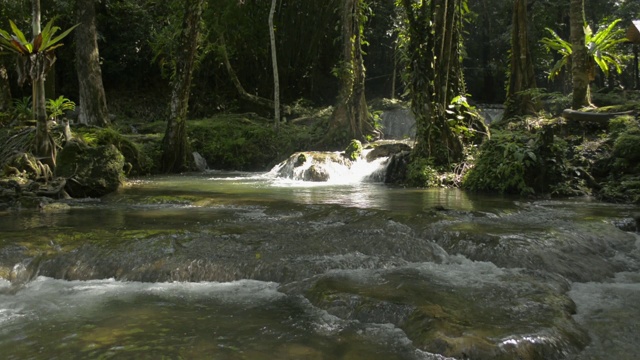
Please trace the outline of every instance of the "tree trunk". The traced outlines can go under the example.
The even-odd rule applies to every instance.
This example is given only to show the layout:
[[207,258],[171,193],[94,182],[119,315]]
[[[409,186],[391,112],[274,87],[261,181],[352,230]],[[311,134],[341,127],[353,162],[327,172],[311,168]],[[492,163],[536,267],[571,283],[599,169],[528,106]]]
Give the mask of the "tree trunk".
[[274,109],[275,105],[273,101],[265,98],[248,93],[244,88],[241,83],[236,73],[231,64],[228,53],[226,47],[226,43],[223,35],[221,33],[219,37],[220,45],[220,54],[225,65],[225,67],[229,75],[234,86],[242,98],[253,103],[263,106],[267,108]]
[[366,131],[372,130],[369,121],[369,114],[365,96],[365,71],[361,45],[362,41],[361,21],[364,4],[362,0],[344,0],[342,12],[342,29],[343,51],[342,65],[340,71],[340,89],[336,106],[331,118],[328,132],[323,142],[329,145],[345,145],[352,139],[364,140]]
[[180,172],[188,169],[187,162],[187,147],[186,122],[192,77],[197,53],[201,19],[204,0],[185,0],[184,17],[178,45],[179,50],[172,88],[170,107],[170,116],[163,142],[163,153],[161,163],[161,169],[165,172]]
[[529,47],[527,17],[527,6],[525,0],[515,0],[513,14],[513,25],[511,45],[510,76],[507,91],[507,99],[505,105],[504,119],[509,119],[516,116],[533,115],[539,110],[539,105],[533,99],[532,94],[522,94],[523,91],[537,88],[536,83],[532,60]]
[[76,66],[79,84],[79,112],[78,121],[83,124],[94,125],[105,127],[110,124],[105,93],[103,85],[100,63],[99,51],[97,41],[97,37],[95,7],[94,0],[77,0],[77,22],[80,24],[75,31],[76,49]]
[[[55,164],[56,151],[54,142],[50,135],[47,122],[45,91],[45,75],[48,68],[54,61],[46,57],[44,53],[36,53],[29,56],[30,60],[29,77],[31,78],[32,88],[33,113],[36,119],[36,132],[34,142],[34,150],[35,154],[44,163],[53,168]],[[32,0],[32,28],[34,36],[41,32],[40,15],[40,0]]]
[[11,107],[12,103],[12,97],[10,89],[10,84],[8,76],[8,73],[4,64],[0,64],[0,112],[4,112],[8,111]]
[[418,7],[413,0],[402,0],[409,22],[408,31],[409,31],[407,52],[408,56],[409,87],[411,98],[411,107],[416,119],[416,144],[413,151],[413,159],[431,159],[437,166],[462,160],[463,148],[461,140],[450,128],[446,110],[453,98],[464,93],[464,84],[461,71],[459,42],[461,25],[459,0],[433,0],[429,2],[423,2]]
[[588,65],[587,50],[585,45],[584,20],[584,5],[583,0],[570,0],[570,41],[573,49],[571,57],[572,69],[572,88],[573,92],[572,99],[572,109],[578,109],[590,105],[589,90],[589,82]]
[[277,0],[272,0],[268,23],[269,23],[269,30],[271,46],[272,64],[274,80],[274,123],[276,130],[279,130],[280,120],[280,97],[279,78],[277,57],[274,24],[274,17]]

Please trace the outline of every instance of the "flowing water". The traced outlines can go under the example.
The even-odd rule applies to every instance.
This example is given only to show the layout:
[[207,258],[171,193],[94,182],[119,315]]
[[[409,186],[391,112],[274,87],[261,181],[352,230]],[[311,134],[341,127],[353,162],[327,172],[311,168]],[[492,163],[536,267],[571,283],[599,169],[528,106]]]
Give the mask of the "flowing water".
[[0,357],[4,359],[67,359],[71,358],[162,359],[635,359],[640,351],[640,237],[637,230],[640,208],[587,200],[526,200],[468,194],[458,190],[394,188],[339,172],[327,183],[306,183],[280,174],[280,167],[266,174],[211,172],[135,180],[116,193],[100,200],[74,201],[56,211],[24,211],[0,213],[0,302]]

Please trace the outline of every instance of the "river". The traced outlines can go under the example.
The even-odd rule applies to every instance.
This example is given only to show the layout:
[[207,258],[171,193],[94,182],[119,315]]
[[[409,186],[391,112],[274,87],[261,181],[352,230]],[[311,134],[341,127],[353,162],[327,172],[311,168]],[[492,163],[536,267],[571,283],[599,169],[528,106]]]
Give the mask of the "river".
[[55,211],[16,211],[0,213],[0,318],[0,352],[2,359],[67,359],[71,358],[162,359],[635,359],[640,352],[640,236],[637,229],[640,210],[637,206],[608,204],[586,199],[531,200],[470,194],[454,189],[406,189],[360,180],[323,183],[311,183],[277,177],[273,174],[212,172],[132,180],[118,192],[99,200],[75,200]]

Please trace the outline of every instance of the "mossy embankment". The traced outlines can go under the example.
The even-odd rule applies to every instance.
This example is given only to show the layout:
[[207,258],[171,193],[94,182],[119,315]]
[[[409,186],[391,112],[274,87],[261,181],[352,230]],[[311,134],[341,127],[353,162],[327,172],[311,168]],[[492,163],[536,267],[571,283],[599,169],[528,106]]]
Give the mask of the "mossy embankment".
[[593,196],[604,201],[640,203],[640,123],[635,115],[624,115],[605,121],[595,121],[568,120],[560,117],[550,118],[526,118],[513,122],[500,129],[493,129],[491,138],[479,148],[473,168],[464,175],[463,186],[467,190],[531,196]]

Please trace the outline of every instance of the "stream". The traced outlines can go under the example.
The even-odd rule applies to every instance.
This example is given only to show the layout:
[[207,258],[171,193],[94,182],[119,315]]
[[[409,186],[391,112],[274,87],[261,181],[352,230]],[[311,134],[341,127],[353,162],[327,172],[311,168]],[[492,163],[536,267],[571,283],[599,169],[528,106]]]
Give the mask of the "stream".
[[640,351],[640,208],[585,199],[532,200],[471,194],[455,189],[412,189],[387,186],[360,176],[351,180],[345,173],[328,182],[307,182],[277,175],[277,169],[268,173],[207,172],[132,180],[119,191],[102,199],[72,200],[54,211],[0,211],[0,354],[2,359],[67,359],[71,358],[132,359],[623,359],[636,359]]

